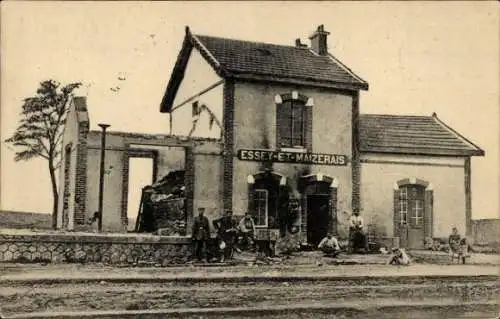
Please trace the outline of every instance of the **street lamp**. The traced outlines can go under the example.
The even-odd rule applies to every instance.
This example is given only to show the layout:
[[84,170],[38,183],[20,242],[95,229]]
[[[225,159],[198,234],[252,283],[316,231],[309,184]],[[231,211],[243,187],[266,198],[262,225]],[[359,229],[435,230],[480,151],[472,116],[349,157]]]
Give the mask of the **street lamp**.
[[101,149],[100,166],[100,170],[99,193],[99,197],[98,210],[99,214],[98,227],[99,232],[103,231],[102,230],[103,205],[104,178],[105,151],[106,139],[106,129],[111,125],[107,124],[101,124],[103,123],[97,125],[102,128],[101,141]]

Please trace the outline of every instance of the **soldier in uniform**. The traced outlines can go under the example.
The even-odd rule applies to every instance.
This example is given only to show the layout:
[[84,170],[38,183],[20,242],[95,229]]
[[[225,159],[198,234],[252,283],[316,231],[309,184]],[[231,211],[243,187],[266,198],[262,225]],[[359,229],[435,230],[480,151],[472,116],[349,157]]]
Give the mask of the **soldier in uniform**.
[[192,238],[194,246],[193,249],[194,257],[195,255],[199,262],[206,258],[207,243],[210,237],[210,231],[208,217],[204,216],[205,208],[198,208],[198,216],[194,219],[192,233]]
[[218,238],[220,243],[219,247],[223,250],[223,260],[227,259],[231,259],[233,254],[234,244],[236,238],[237,232],[237,224],[232,215],[232,210],[226,210],[223,217],[220,218],[213,221],[214,228],[217,230]]

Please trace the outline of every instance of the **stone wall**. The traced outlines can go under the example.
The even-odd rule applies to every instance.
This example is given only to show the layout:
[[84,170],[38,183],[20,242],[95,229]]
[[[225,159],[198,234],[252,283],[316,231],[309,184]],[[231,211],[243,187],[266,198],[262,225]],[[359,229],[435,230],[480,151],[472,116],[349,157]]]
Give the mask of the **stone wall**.
[[159,264],[163,265],[185,263],[190,256],[189,247],[190,239],[186,237],[170,237],[147,235],[121,235],[99,234],[0,234],[0,262],[16,262],[27,263],[34,262],[57,263],[98,263],[131,265],[143,263]]
[[472,236],[474,243],[479,244],[496,244],[500,243],[500,219],[481,219],[477,220],[472,220]]

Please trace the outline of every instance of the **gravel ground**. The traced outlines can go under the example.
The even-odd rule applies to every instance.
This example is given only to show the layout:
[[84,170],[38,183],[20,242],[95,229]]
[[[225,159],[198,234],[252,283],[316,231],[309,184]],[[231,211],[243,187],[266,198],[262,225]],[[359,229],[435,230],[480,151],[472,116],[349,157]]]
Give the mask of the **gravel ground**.
[[[235,307],[249,306],[254,307],[271,307],[277,305],[294,305],[306,302],[328,304],[356,303],[361,305],[376,302],[389,304],[396,301],[414,301],[437,300],[444,302],[479,302],[500,300],[500,289],[494,277],[498,275],[498,267],[491,265],[465,265],[415,264],[408,267],[397,267],[373,263],[374,258],[383,259],[378,255],[364,255],[366,263],[351,265],[334,265],[313,254],[306,254],[288,261],[267,265],[209,267],[188,266],[171,268],[145,267],[130,267],[122,268],[99,264],[0,264],[0,311],[6,314],[54,311],[136,310]],[[472,306],[458,311],[454,309],[428,309],[388,310],[381,314],[379,310],[370,312],[361,312],[353,310],[344,310],[333,313],[305,313],[266,315],[266,318],[371,318],[492,318],[492,309]],[[311,279],[251,282],[253,276],[275,277],[292,276],[304,276]],[[79,283],[51,284],[44,280],[54,278],[69,279],[86,278],[95,279],[91,282]],[[168,281],[178,277],[203,279],[212,278],[219,279],[218,283],[194,280],[183,282]],[[257,318],[248,316],[182,316],[182,318]],[[221,282],[229,277],[246,278],[244,283]],[[455,276],[451,279],[420,278],[415,276]],[[318,276],[329,276],[335,280],[323,281],[311,280]],[[122,282],[128,278],[136,278],[135,284]],[[491,277],[479,280],[475,275],[486,275]],[[106,280],[112,277],[123,281],[112,282]],[[45,279],[34,285],[35,279]],[[143,277],[148,283],[140,283]]]
[[0,285],[0,304],[4,313],[51,311],[130,310],[189,308],[236,307],[248,306],[268,307],[278,304],[283,305],[311,302],[334,303],[353,301],[361,303],[377,300],[421,300],[438,297],[442,302],[454,302],[497,300],[500,295],[500,289],[496,282],[480,282],[435,280],[424,282],[399,284],[395,282],[387,283],[382,279],[358,281],[351,280],[328,282],[299,281],[295,282],[226,283],[192,283],[187,285],[180,283],[156,284],[113,284],[104,282],[100,283],[74,284],[41,284],[34,286],[22,286]]
[[485,275],[498,275],[498,267],[491,265],[447,265],[417,264],[406,267],[367,264],[361,265],[339,265],[315,264],[292,266],[294,265],[267,265],[216,267],[198,267],[192,266],[162,268],[158,267],[128,267],[120,268],[99,264],[48,264],[44,265],[8,264],[0,264],[0,282],[9,278],[20,279],[55,278],[73,278],[84,277],[97,279],[111,277],[127,278],[135,276],[173,278],[181,276],[194,278],[209,277],[257,276],[261,275],[270,276],[295,276],[299,275],[312,276],[318,275],[339,276],[429,276],[444,275],[473,276],[480,274]]

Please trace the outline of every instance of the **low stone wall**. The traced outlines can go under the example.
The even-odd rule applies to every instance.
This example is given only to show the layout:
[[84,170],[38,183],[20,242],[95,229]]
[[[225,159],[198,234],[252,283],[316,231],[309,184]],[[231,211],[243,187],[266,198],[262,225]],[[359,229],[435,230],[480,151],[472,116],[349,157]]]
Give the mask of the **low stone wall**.
[[500,219],[481,219],[479,220],[472,220],[472,236],[475,243],[484,245],[487,244],[496,244],[500,243]]
[[84,234],[10,234],[0,233],[0,262],[22,262],[26,263],[33,262],[60,263],[84,263],[129,264],[149,263],[165,265],[185,263],[190,255],[190,238],[184,237],[170,237],[147,235]]

